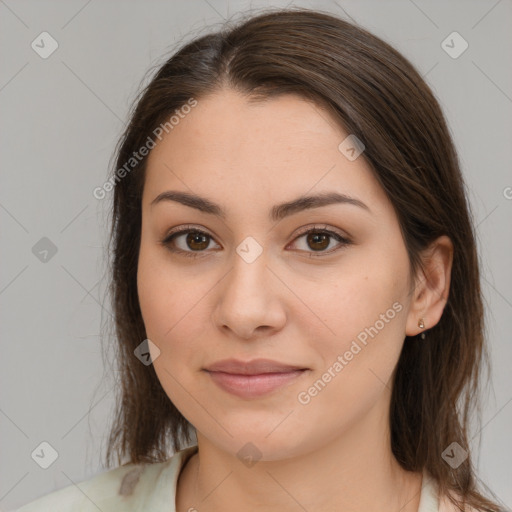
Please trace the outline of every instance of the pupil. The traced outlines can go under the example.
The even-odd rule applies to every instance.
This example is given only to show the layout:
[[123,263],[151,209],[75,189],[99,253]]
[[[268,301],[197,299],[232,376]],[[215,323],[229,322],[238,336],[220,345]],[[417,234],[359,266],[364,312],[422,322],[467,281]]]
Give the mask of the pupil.
[[[308,243],[311,242],[314,244],[316,244],[320,243],[322,245],[319,247],[311,247],[312,249],[317,250],[325,249],[329,244],[328,235],[324,234],[312,234],[308,235]],[[327,242],[327,244],[324,243]],[[324,242],[323,244],[321,243]]]
[[[190,233],[187,237],[187,243],[191,249],[195,248],[190,246],[192,244],[198,243],[202,246],[198,248],[196,247],[195,249],[205,249],[208,245],[208,243],[207,236],[200,233]],[[203,239],[203,243],[201,245],[201,241],[196,242],[198,239]]]

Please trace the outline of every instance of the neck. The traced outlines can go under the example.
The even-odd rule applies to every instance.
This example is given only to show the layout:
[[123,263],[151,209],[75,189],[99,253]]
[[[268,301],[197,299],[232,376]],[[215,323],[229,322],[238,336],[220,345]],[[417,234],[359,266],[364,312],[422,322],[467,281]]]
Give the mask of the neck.
[[405,471],[398,463],[391,452],[388,422],[382,408],[370,411],[367,417],[331,441],[303,450],[301,454],[284,460],[260,460],[250,467],[242,463],[235,453],[229,453],[213,444],[198,432],[198,453],[192,456],[180,474],[177,492],[177,512],[185,512],[196,509],[201,512],[213,512],[229,510],[263,510],[270,512],[294,509],[312,512],[366,511],[370,510],[412,512],[417,512],[421,493],[422,474]]

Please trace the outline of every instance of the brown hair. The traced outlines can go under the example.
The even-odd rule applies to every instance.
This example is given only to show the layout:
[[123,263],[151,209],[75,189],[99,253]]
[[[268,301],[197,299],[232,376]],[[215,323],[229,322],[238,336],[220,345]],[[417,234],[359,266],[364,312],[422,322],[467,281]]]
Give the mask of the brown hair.
[[441,320],[428,331],[424,342],[407,336],[395,371],[390,409],[391,449],[403,469],[419,472],[424,468],[438,481],[441,494],[459,494],[462,509],[466,503],[480,510],[499,510],[498,506],[478,492],[470,454],[455,470],[443,460],[442,453],[454,440],[469,452],[468,421],[477,404],[481,368],[489,360],[484,343],[483,309],[475,235],[456,150],[438,101],[413,65],[392,47],[364,29],[323,12],[297,8],[265,12],[241,21],[238,25],[194,39],[168,59],[136,99],[129,123],[116,148],[116,166],[110,181],[115,182],[110,247],[113,243],[110,287],[117,340],[116,360],[119,367],[120,385],[117,408],[108,443],[107,467],[116,452],[119,463],[157,462],[169,458],[169,439],[175,452],[191,441],[191,426],[165,394],[152,365],[143,365],[134,355],[134,349],[147,338],[138,300],[136,279],[141,230],[141,201],[147,157],[140,158],[129,172],[119,173],[159,126],[192,98],[199,99],[228,86],[255,101],[292,92],[327,108],[347,132],[355,135],[365,144],[364,156],[396,210],[414,276],[421,267],[421,251],[440,235],[448,235],[454,246],[450,293]]

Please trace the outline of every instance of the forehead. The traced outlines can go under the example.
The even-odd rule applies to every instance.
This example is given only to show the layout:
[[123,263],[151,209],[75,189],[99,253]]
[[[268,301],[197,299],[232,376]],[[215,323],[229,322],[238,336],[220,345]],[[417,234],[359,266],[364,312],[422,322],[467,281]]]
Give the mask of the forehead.
[[256,102],[234,91],[226,90],[200,100],[157,144],[148,157],[143,201],[147,203],[164,190],[170,188],[177,188],[216,198],[220,202],[247,201],[273,204],[283,200],[305,194],[313,189],[332,190],[351,195],[364,195],[368,201],[386,200],[368,164],[362,156],[351,162],[338,148],[348,135],[327,110],[312,102],[295,95],[284,95]]
[[[337,139],[346,133],[323,107],[295,94],[286,94],[275,97],[256,100],[233,90],[227,89],[199,99],[196,106],[180,119],[178,125],[172,129],[175,141],[192,136],[200,136],[202,145],[212,151],[220,150],[226,152],[235,148],[235,143],[244,144],[244,148],[249,149],[262,141],[269,143],[272,139],[275,146],[284,142],[290,144],[296,136],[306,138],[312,143],[311,134],[330,135],[337,131]],[[294,145],[299,149],[301,145],[299,139]],[[187,143],[193,142],[187,139]]]

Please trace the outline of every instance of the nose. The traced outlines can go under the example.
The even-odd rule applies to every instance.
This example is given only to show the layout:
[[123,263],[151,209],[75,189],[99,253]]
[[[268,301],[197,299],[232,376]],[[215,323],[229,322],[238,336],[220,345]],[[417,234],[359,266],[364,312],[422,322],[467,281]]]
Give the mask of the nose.
[[213,323],[220,329],[244,340],[248,340],[263,336],[267,337],[283,328],[286,322],[286,310],[284,304],[286,288],[280,280],[276,278],[272,270],[267,266],[268,262],[263,252],[256,260],[249,263],[236,253],[232,269],[227,274],[222,281],[216,291],[217,295],[213,316]]

